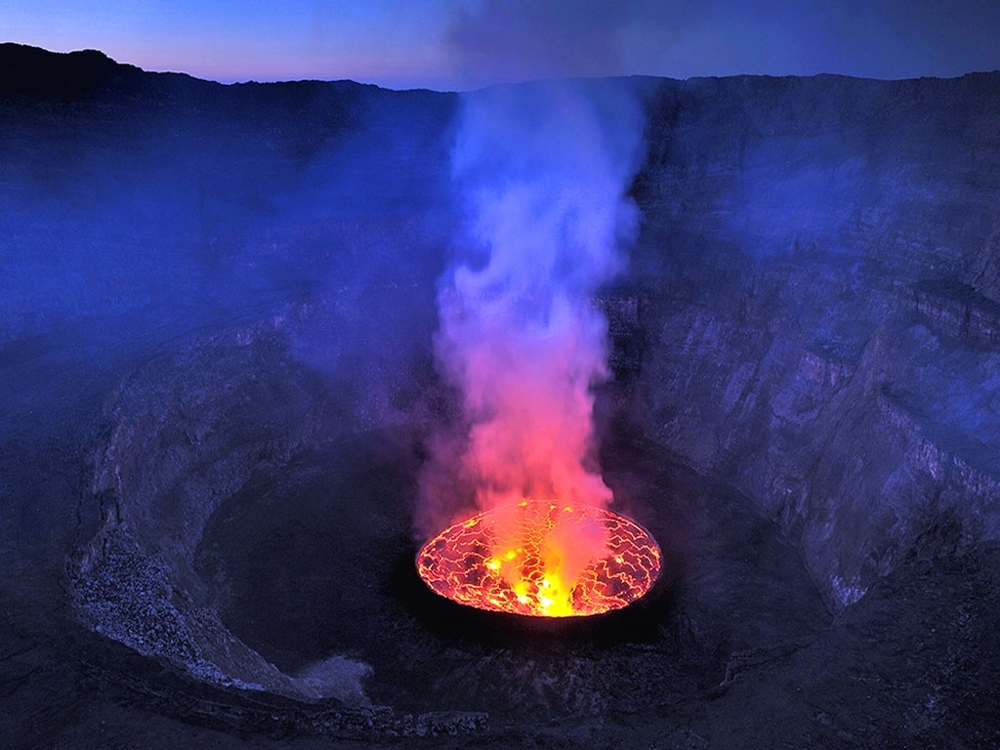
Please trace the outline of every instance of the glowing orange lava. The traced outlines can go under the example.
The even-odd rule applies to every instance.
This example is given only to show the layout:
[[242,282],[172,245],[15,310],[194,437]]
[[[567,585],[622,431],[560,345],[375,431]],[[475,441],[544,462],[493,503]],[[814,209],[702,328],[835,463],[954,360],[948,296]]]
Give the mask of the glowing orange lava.
[[463,522],[452,525],[427,542],[416,556],[419,575],[433,591],[457,602],[480,609],[533,616],[558,617],[587,616],[621,608],[642,597],[655,583],[661,568],[661,550],[651,535],[641,526],[627,518],[602,508],[565,506],[549,500],[533,500],[480,513]]

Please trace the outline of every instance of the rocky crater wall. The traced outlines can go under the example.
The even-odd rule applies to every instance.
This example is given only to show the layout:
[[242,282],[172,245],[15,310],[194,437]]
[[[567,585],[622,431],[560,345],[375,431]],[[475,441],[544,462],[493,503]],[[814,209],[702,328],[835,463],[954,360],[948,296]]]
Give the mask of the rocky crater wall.
[[[598,301],[610,312],[616,380],[602,395],[603,428],[641,434],[698,472],[735,485],[761,514],[781,525],[834,611],[850,605],[903,560],[927,546],[958,554],[973,541],[997,539],[1000,457],[998,229],[1000,220],[1000,73],[983,73],[950,80],[870,81],[838,77],[623,80],[645,102],[647,156],[631,188],[642,218],[629,269]],[[32,82],[0,80],[3,114],[0,221],[0,350],[7,361],[30,361],[53,334],[80,340],[94,355],[137,368],[149,352],[180,351],[169,378],[128,379],[111,404],[93,490],[102,510],[79,566],[95,581],[99,566],[119,562],[197,620],[199,590],[190,569],[197,528],[258,466],[279,465],[329,427],[316,374],[364,373],[342,392],[358,425],[407,420],[420,409],[422,385],[432,382],[433,291],[460,223],[446,166],[457,95],[383,91],[350,83],[224,86],[119,66],[95,53],[71,60],[48,58]],[[286,691],[291,689],[208,621],[202,635],[165,634],[180,659]],[[268,320],[292,306],[337,298],[337,329],[304,329],[269,352]],[[184,368],[185,342],[201,339],[197,367]],[[31,394],[8,395],[11,414],[28,413]],[[94,607],[110,590],[83,602],[96,624],[110,622]],[[168,581],[188,581],[190,601],[175,596]],[[234,338],[237,330],[256,331],[245,346]],[[3,45],[4,60],[28,53]],[[405,349],[407,367],[385,350]],[[122,599],[114,617],[132,617]],[[410,388],[381,388],[397,378]]]
[[645,349],[631,370],[636,425],[701,472],[729,479],[787,531],[835,611],[856,601],[874,581],[927,541],[944,517],[952,519],[951,550],[980,538],[997,539],[1000,421],[997,383],[996,230],[1000,209],[1000,75],[983,73],[952,80],[877,82],[822,76],[809,79],[732,79],[658,83],[649,96],[648,159],[634,186],[645,224],[632,268]]

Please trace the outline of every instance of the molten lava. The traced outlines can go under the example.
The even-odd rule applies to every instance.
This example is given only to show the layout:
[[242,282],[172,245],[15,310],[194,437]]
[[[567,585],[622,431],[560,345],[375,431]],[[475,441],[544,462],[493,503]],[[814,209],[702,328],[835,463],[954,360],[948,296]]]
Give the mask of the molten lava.
[[564,506],[550,500],[525,500],[513,507],[502,507],[481,513],[447,528],[425,544],[417,556],[418,573],[433,591],[457,602],[480,609],[533,616],[560,617],[592,615],[624,607],[646,594],[658,577],[661,564],[661,552],[651,534],[630,519],[601,508]]

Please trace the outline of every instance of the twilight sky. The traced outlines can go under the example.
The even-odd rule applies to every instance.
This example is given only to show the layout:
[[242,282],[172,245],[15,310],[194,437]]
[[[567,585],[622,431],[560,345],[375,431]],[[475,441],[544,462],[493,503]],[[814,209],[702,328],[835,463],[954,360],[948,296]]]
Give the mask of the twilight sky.
[[221,81],[349,78],[395,88],[466,89],[493,82],[551,77],[644,74],[673,77],[740,74],[805,75],[826,72],[881,78],[958,75],[971,71],[1000,69],[1000,1],[990,0],[284,0],[4,0],[0,13],[0,39],[64,51],[93,48],[148,70],[172,70]]

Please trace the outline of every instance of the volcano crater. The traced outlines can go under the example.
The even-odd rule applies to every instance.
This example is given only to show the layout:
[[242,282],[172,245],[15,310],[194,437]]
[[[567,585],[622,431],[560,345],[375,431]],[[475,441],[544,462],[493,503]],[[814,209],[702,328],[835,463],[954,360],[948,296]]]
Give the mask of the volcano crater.
[[[427,402],[399,392],[400,385],[361,373],[349,389],[293,357],[296,326],[307,323],[292,316],[222,332],[161,353],[127,376],[108,400],[104,428],[95,448],[94,494],[99,511],[80,526],[85,538],[72,568],[73,599],[78,615],[90,628],[168,666],[184,681],[208,687],[224,716],[247,715],[246,700],[266,702],[256,721],[268,728],[267,711],[307,732],[339,735],[348,730],[389,734],[416,730],[413,715],[443,731],[490,727],[571,721],[683,703],[725,684],[734,652],[793,648],[830,621],[823,599],[778,527],[761,518],[736,490],[683,466],[675,457],[621,424],[620,394],[609,388],[600,395],[604,474],[620,508],[636,518],[656,537],[664,551],[663,573],[649,596],[616,613],[557,622],[472,610],[434,595],[416,575],[412,519],[423,446],[433,416]],[[409,392],[439,390],[432,373],[406,372]],[[141,683],[140,693],[161,693],[163,677],[155,673]],[[276,714],[272,700],[290,701]],[[339,718],[317,723],[316,712]]]

